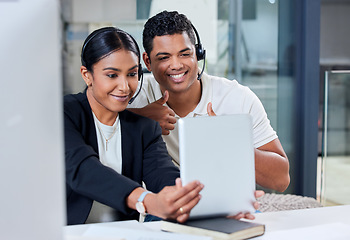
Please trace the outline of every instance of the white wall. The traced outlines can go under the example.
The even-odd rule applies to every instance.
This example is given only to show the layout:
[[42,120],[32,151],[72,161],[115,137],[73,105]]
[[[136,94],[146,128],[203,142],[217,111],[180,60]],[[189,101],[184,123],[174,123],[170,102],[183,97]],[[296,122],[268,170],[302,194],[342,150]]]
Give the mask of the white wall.
[[62,239],[62,227],[65,222],[64,205],[64,168],[62,118],[61,69],[60,44],[61,38],[58,0],[34,0],[26,1],[9,0],[0,2],[0,33],[0,63],[1,73],[0,102],[1,106],[0,131],[0,188],[1,192],[0,203],[0,239],[13,240],[49,240]]
[[160,12],[164,10],[171,11],[175,10],[181,13],[186,15],[191,21],[196,28],[200,36],[200,39],[203,45],[206,50],[206,59],[208,62],[215,63],[217,62],[217,0],[209,0],[211,1],[203,0],[152,0],[150,12],[150,16],[153,16]]
[[127,5],[125,0],[65,0],[61,0],[63,9],[62,10],[63,17],[67,22],[74,23],[109,23],[114,22],[120,20],[127,20],[131,21],[136,20],[136,0],[127,0]]

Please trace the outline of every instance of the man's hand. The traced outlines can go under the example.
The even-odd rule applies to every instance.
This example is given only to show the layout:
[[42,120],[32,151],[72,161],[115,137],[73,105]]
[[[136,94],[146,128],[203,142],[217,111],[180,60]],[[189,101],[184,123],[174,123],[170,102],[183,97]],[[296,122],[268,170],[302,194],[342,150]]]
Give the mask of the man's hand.
[[216,116],[216,115],[212,108],[212,104],[210,101],[207,106],[207,112],[209,116]]
[[[251,220],[254,220],[255,218],[255,216],[251,213],[240,213],[234,216],[228,216],[228,218],[231,218],[239,220],[239,219],[243,218]],[[260,190],[256,190],[255,193],[255,197],[256,199],[262,197],[265,193],[264,191]],[[259,204],[256,200],[253,205],[256,210],[258,210],[259,206]]]
[[159,123],[162,129],[162,134],[165,135],[169,135],[170,131],[174,129],[174,125],[176,122],[175,113],[172,109],[167,106],[163,105],[168,101],[169,95],[168,91],[164,91],[164,96],[160,98],[156,101],[142,108],[131,108],[127,109],[129,110],[140,115],[147,117],[156,121]]

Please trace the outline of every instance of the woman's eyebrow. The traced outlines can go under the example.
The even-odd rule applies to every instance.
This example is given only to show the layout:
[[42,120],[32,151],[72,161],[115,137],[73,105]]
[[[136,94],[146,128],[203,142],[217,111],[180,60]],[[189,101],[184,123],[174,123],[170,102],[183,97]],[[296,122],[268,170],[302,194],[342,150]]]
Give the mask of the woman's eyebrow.
[[[121,70],[117,68],[111,67],[107,67],[102,70],[108,70],[119,71],[120,73]],[[132,67],[128,70],[132,70],[138,67],[138,65],[136,65]]]
[[121,71],[120,69],[112,67],[108,67],[103,69],[104,70],[108,70]]

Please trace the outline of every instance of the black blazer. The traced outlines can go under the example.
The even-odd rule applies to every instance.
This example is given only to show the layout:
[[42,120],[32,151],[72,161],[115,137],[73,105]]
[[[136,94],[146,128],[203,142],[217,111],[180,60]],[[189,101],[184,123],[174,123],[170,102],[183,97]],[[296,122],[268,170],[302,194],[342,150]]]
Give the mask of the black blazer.
[[110,168],[102,164],[99,159],[96,131],[92,111],[85,93],[80,93],[73,95],[68,95],[64,97],[64,114],[66,181],[67,219],[68,225],[85,223],[92,206],[93,200],[100,202],[115,209],[121,214],[123,219],[137,219],[138,215],[136,211],[129,209],[126,204],[126,197],[136,188],[141,186],[142,181],[144,181],[148,190],[155,192],[159,192],[164,186],[175,185],[175,180],[179,175],[179,170],[172,162],[161,136],[161,130],[159,124],[152,120],[133,113],[126,110],[119,113],[121,127],[122,151],[122,175]]

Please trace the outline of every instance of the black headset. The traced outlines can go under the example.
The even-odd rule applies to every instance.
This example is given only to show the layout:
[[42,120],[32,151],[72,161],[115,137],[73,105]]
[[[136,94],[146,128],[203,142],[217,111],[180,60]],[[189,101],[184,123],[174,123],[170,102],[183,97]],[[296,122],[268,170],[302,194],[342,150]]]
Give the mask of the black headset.
[[100,33],[109,32],[125,33],[126,34],[131,38],[135,45],[137,49],[139,56],[138,76],[138,81],[140,81],[140,85],[138,90],[136,94],[129,100],[129,104],[131,104],[139,94],[142,88],[143,82],[143,72],[141,62],[140,64],[141,59],[141,55],[140,50],[136,41],[130,34],[120,29],[113,27],[106,27],[98,30],[96,30],[95,34],[94,34],[86,40],[82,48],[81,55],[81,60],[83,65],[84,65],[85,67],[86,63],[84,60],[85,49],[88,43]]
[[196,36],[197,40],[197,44],[195,44],[195,47],[197,59],[199,61],[204,59],[203,66],[201,73],[198,75],[197,79],[200,80],[202,75],[204,71],[206,62],[205,61],[206,55],[206,51],[203,47],[201,43],[200,38],[198,32],[194,26],[195,25],[191,24]]

